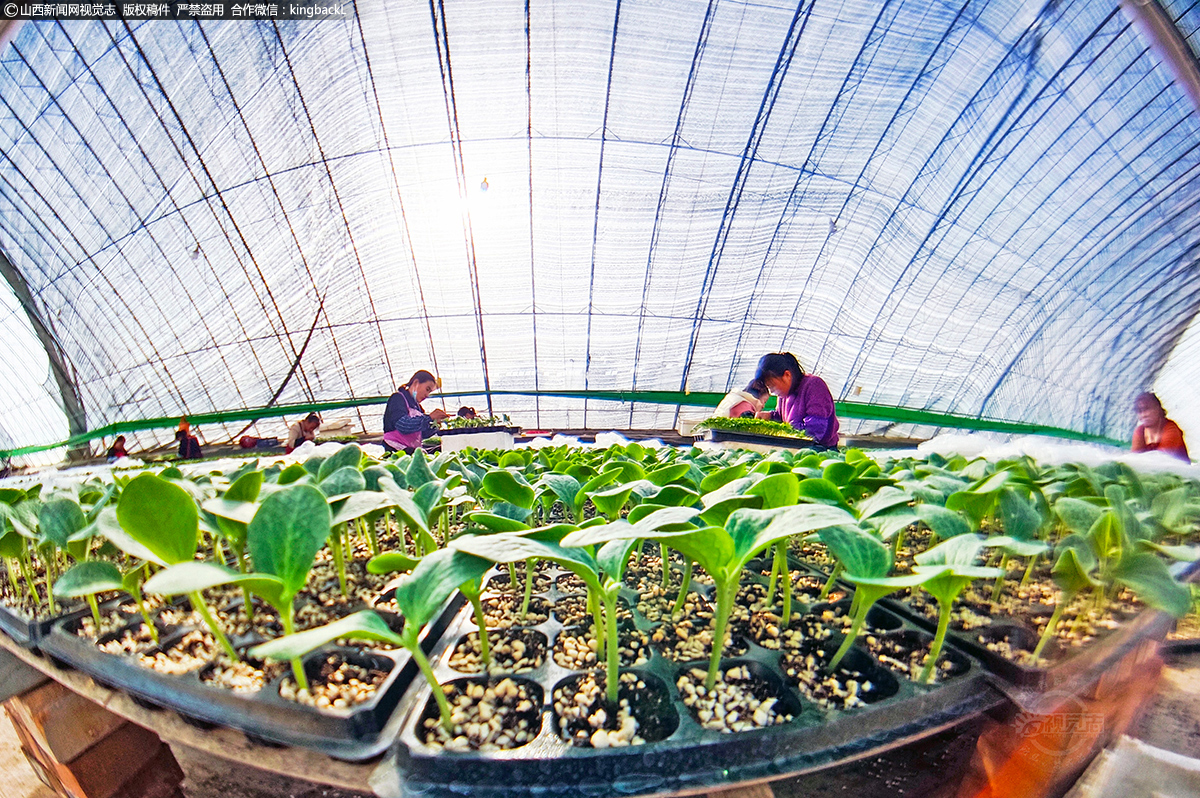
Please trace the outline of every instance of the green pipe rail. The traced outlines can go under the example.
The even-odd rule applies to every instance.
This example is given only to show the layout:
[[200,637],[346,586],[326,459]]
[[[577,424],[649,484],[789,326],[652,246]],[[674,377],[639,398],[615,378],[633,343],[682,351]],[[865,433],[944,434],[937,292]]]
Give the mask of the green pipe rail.
[[[1066,428],[1000,419],[849,401],[836,401],[835,406],[838,417],[979,431],[1040,435],[1110,445],[1126,449],[1128,442]],[[639,391],[515,391],[491,390],[490,396],[509,396],[586,399],[604,401],[701,407],[715,407],[726,394],[715,392]],[[389,395],[335,401],[288,404],[205,413],[190,413],[185,415],[193,425],[233,422],[250,422],[266,418],[386,404]],[[177,427],[182,415],[114,422],[56,443],[26,446],[0,451],[0,457],[7,458],[38,453],[60,448],[75,449],[96,439],[130,432]],[[437,392],[436,397],[470,397],[487,395],[482,391]]]

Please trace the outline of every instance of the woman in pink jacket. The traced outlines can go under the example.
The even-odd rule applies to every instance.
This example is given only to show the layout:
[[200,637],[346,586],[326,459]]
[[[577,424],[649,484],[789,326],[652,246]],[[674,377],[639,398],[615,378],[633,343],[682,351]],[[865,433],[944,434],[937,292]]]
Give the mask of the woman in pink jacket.
[[762,381],[778,399],[776,410],[759,412],[758,417],[783,422],[809,434],[821,447],[837,448],[839,425],[832,396],[827,384],[820,378],[804,372],[795,356],[790,353],[771,353],[760,358],[755,377],[755,381]]

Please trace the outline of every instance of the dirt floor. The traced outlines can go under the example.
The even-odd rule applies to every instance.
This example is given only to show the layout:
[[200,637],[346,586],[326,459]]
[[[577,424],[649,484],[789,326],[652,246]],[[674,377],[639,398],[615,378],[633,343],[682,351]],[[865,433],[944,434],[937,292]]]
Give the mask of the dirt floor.
[[44,785],[37,777],[22,753],[18,739],[7,714],[0,710],[0,798],[54,798],[55,793]]
[[372,798],[369,794],[316,785],[213,758],[182,746],[174,746],[173,750],[186,777],[183,787],[186,798]]
[[1153,746],[1194,758],[1200,758],[1200,652],[1165,656],[1165,667],[1158,694],[1137,723],[1129,732],[1129,736],[1140,739]]

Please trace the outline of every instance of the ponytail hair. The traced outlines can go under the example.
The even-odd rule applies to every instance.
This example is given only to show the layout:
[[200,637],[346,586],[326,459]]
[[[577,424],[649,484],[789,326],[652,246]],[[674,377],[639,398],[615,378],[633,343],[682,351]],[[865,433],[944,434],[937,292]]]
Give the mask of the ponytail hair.
[[441,386],[440,380],[427,370],[419,370],[414,373],[410,379],[403,387],[407,389],[411,390],[414,385],[418,383],[433,383],[440,388]]
[[801,380],[805,373],[794,355],[787,352],[765,354],[760,360],[756,371],[754,381],[765,384],[767,378],[781,378],[785,372],[792,372],[792,379],[791,392],[794,393],[799,390]]

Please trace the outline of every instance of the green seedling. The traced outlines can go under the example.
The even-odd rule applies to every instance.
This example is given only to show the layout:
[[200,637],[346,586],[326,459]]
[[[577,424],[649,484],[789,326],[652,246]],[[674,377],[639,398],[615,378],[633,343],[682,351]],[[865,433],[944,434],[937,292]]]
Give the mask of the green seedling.
[[[354,444],[349,444],[341,447],[335,454],[319,462],[315,474],[316,485],[331,503],[348,497],[354,493],[365,491],[366,481],[359,469],[362,458],[361,448]],[[348,596],[346,577],[343,533],[345,528],[343,524],[339,524],[327,530],[328,543],[332,553],[338,577],[340,591],[343,596]],[[315,457],[304,464],[307,470]]]
[[[145,589],[155,593],[200,595],[200,591],[224,584],[241,584],[275,608],[286,635],[294,633],[294,598],[305,585],[317,553],[325,544],[331,524],[329,505],[322,493],[310,485],[298,485],[270,494],[263,502],[248,525],[246,541],[257,572],[242,574],[213,563],[191,561],[174,564],[157,573],[146,582]],[[309,687],[299,659],[293,659],[292,665],[297,684],[302,690]]]
[[440,549],[424,557],[414,571],[401,577],[394,582],[396,602],[404,618],[404,628],[399,635],[395,634],[375,612],[361,611],[321,627],[278,638],[250,649],[249,655],[266,659],[298,661],[308,653],[331,641],[339,639],[355,639],[384,642],[408,650],[428,683],[436,701],[444,728],[449,732],[453,731],[451,708],[420,645],[420,633],[451,594],[464,583],[481,577],[489,567],[488,561],[450,549]]
[[[747,489],[745,495],[762,497],[761,509],[773,509],[794,506],[799,498],[799,479],[788,470],[772,474],[756,482]],[[767,604],[773,606],[776,580],[781,576],[781,617],[785,625],[790,624],[792,601],[792,584],[790,567],[787,560],[788,538],[775,542],[772,570],[772,576],[768,590]],[[688,563],[690,573],[691,559]],[[686,591],[681,591],[682,598]]]
[[1063,549],[1052,569],[1052,578],[1061,590],[1061,595],[1042,635],[1032,654],[1032,658],[1037,661],[1045,647],[1054,634],[1063,612],[1080,592],[1086,589],[1095,587],[1100,584],[1090,575],[1096,561],[1088,550],[1080,548],[1068,547]]
[[921,584],[929,577],[918,574],[888,577],[892,564],[891,554],[883,543],[858,526],[837,526],[823,529],[817,534],[831,553],[843,566],[844,577],[855,584],[856,588],[851,608],[852,624],[843,642],[829,663],[828,671],[835,670],[861,633],[868,613],[877,601],[894,592]]
[[[537,492],[521,475],[503,469],[486,472],[482,480],[481,496],[492,501],[491,512],[473,512],[467,517],[470,521],[480,524],[493,532],[521,532],[532,528],[526,522],[532,514]],[[535,558],[525,561],[524,597],[517,617],[522,621],[526,617],[531,600],[536,562]],[[518,585],[516,563],[510,565],[510,587],[515,591]],[[481,638],[482,647],[485,651],[488,643]],[[483,617],[480,609],[478,616]]]
[[[263,472],[251,470],[241,474],[234,480],[222,498],[209,500],[201,507],[215,516],[217,527],[232,549],[236,559],[239,572],[248,574],[249,568],[246,556],[246,544],[247,526],[257,509],[257,502],[264,480]],[[244,610],[247,620],[252,620],[252,607],[248,589],[243,587]]]
[[937,631],[924,667],[917,681],[927,684],[931,681],[944,644],[955,599],[975,579],[1002,576],[1000,569],[975,565],[975,561],[986,540],[981,535],[961,535],[944,542],[916,556],[915,573],[925,577],[920,586],[936,598],[939,608],[939,617]]
[[157,629],[148,612],[143,599],[142,586],[145,571],[141,564],[124,574],[113,564],[99,560],[88,560],[77,564],[63,574],[53,586],[53,593],[65,598],[75,598],[84,597],[88,599],[96,629],[99,635],[101,621],[95,597],[99,593],[113,591],[123,591],[130,594],[136,602],[145,624],[155,644],[159,642]]
[[[122,530],[138,544],[137,548],[150,556],[134,555],[155,563],[170,565],[193,562],[196,553],[199,535],[199,511],[191,495],[177,485],[154,474],[145,473],[130,481],[123,491],[117,505],[116,516]],[[238,662],[237,653],[217,623],[198,589],[187,593],[191,602],[229,657]],[[120,535],[110,536],[111,542],[127,551]]]
[[[697,516],[693,508],[668,508],[657,513],[628,528],[584,530],[569,535],[563,542],[565,546],[585,546],[622,537],[665,540],[704,568],[716,585],[717,610],[714,619],[714,643],[705,688],[711,690],[715,684],[719,662],[725,646],[727,624],[746,564],[766,548],[793,535],[854,522],[854,518],[842,509],[818,505],[799,505],[768,510],[738,509],[730,515],[724,527],[711,526],[681,530],[677,528]],[[654,518],[667,512],[675,515]]]
[[[58,553],[72,546],[77,559],[85,559],[90,533],[81,539],[78,534],[87,527],[87,519],[81,507],[75,500],[68,498],[52,498],[41,505],[38,511],[38,547],[45,565],[47,585],[53,585],[58,579]],[[56,612],[53,590],[48,590],[48,597],[51,614]],[[97,612],[93,595],[88,597],[89,605]]]
[[[606,696],[608,701],[615,703],[617,699],[619,669],[616,616],[616,600],[620,589],[624,563],[620,556],[628,557],[637,539],[617,542],[611,549],[606,546],[595,556],[587,549],[561,546],[559,542],[570,528],[559,526],[542,531],[534,530],[526,535],[511,532],[463,537],[455,540],[453,545],[461,551],[498,563],[512,563],[533,558],[549,560],[575,573],[604,607],[604,619],[597,619],[596,635],[603,635],[606,660]],[[597,526],[589,529],[598,530],[605,527]]]

